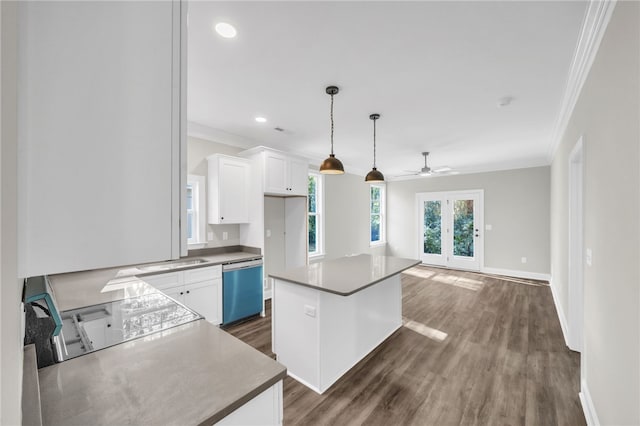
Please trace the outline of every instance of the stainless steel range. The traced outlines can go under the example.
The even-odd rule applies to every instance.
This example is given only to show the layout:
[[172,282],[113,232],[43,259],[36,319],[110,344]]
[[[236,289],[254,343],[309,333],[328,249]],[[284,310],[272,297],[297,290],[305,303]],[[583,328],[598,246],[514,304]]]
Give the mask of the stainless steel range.
[[92,306],[61,312],[61,316],[63,324],[61,333],[53,338],[56,348],[58,362],[66,360],[127,341],[194,321],[203,317],[163,294],[158,292]]

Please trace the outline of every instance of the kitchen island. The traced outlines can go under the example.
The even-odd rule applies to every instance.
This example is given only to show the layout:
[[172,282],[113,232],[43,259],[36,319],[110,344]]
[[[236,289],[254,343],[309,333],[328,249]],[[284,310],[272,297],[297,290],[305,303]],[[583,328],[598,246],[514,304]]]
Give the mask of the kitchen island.
[[402,291],[399,272],[419,264],[419,260],[363,254],[324,261],[270,275],[273,279],[272,319],[273,350],[279,362],[286,366],[290,376],[318,393],[322,393],[402,325]]

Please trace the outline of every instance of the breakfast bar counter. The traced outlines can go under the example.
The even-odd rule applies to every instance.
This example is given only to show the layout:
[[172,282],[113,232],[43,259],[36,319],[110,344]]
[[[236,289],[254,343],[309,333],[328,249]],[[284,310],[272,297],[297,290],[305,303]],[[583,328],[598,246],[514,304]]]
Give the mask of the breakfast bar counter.
[[270,275],[273,280],[272,311],[273,350],[279,362],[286,366],[289,375],[318,393],[323,393],[344,374],[393,333],[402,325],[402,291],[400,277],[402,271],[420,263],[418,260],[364,254],[320,262]]

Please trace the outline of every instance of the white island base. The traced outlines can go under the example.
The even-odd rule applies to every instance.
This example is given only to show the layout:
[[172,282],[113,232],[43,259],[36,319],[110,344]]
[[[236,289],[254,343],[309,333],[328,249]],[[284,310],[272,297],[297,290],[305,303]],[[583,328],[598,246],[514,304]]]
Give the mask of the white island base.
[[398,273],[347,296],[316,289],[278,278],[274,278],[272,306],[273,318],[272,326],[273,351],[277,356],[277,361],[285,365],[290,376],[320,394],[324,392],[344,374],[393,333],[402,325],[402,294],[400,274]]

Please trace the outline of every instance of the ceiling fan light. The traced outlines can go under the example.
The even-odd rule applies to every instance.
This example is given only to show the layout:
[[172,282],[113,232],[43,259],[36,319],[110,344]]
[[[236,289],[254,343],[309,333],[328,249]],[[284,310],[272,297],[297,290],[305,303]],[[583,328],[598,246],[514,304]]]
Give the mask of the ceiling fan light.
[[384,175],[374,167],[366,176],[365,178],[365,182],[374,183],[384,182]]
[[344,174],[344,168],[342,162],[336,158],[334,154],[330,154],[330,156],[323,161],[319,169],[320,173],[325,174]]

